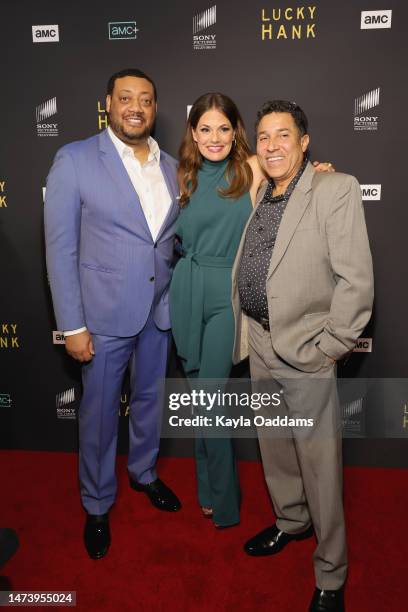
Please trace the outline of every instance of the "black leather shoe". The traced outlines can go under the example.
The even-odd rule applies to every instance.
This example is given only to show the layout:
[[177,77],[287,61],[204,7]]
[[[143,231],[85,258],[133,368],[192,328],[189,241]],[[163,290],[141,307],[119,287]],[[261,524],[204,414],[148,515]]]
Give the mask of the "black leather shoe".
[[160,510],[172,512],[180,510],[181,504],[179,500],[169,487],[168,487],[159,479],[147,484],[142,484],[135,481],[129,476],[129,480],[131,488],[139,492],[144,492],[149,498],[153,506],[154,506]]
[[288,543],[294,540],[299,541],[311,537],[313,534],[313,527],[311,526],[303,532],[296,534],[289,534],[279,530],[275,523],[274,525],[265,529],[246,542],[244,549],[247,554],[253,556],[266,556],[279,553]]
[[109,518],[108,514],[98,515],[87,514],[84,532],[84,543],[87,551],[91,559],[99,559],[106,555],[108,551],[111,542],[109,524]]
[[324,612],[328,611],[333,612],[344,612],[344,587],[337,590],[321,590],[316,588],[309,608],[309,612]]

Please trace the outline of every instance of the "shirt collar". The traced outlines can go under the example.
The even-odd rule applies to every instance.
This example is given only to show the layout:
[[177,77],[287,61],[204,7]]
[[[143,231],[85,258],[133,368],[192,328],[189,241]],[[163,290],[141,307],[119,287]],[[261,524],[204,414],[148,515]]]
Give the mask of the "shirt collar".
[[[111,128],[108,126],[107,130],[110,137],[119,155],[122,160],[127,156],[131,155],[135,159],[132,148],[125,143],[116,136]],[[147,141],[149,149],[148,161],[156,161],[158,164],[160,160],[160,149],[158,144],[150,135]]]

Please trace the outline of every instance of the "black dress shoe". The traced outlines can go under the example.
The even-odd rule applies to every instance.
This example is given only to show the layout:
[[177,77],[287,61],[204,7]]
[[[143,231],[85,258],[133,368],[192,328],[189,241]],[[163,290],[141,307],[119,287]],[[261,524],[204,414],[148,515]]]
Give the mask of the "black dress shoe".
[[344,587],[337,590],[321,590],[316,588],[309,608],[309,612],[344,612]]
[[169,487],[168,487],[159,479],[147,484],[142,484],[135,481],[129,476],[130,487],[137,491],[143,492],[147,495],[154,506],[160,510],[173,512],[180,510],[181,504],[179,500]]
[[279,530],[275,523],[274,525],[265,529],[246,542],[244,549],[247,554],[253,556],[265,556],[279,553],[288,543],[294,540],[299,541],[311,537],[313,534],[313,527],[311,526],[303,532],[296,534],[290,534]]
[[109,518],[108,514],[98,515],[87,514],[84,532],[84,543],[87,551],[91,559],[99,559],[106,555],[108,551],[111,542],[109,524]]

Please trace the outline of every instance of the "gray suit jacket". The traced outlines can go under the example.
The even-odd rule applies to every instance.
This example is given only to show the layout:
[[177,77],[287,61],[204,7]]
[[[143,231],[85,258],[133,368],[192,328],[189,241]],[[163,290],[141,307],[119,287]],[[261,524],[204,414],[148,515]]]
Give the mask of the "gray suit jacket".
[[[308,164],[288,202],[281,223],[272,256],[266,282],[271,339],[274,350],[289,364],[305,372],[316,372],[326,360],[324,353],[337,360],[341,358],[354,348],[355,343],[371,316],[373,297],[373,278],[372,263],[359,184],[353,176],[339,173],[315,173],[312,166]],[[236,327],[233,360],[236,364],[247,356],[247,323],[240,307],[237,278],[247,228],[258,205],[263,197],[266,187],[258,193],[256,205],[243,234],[232,271],[232,298]]]

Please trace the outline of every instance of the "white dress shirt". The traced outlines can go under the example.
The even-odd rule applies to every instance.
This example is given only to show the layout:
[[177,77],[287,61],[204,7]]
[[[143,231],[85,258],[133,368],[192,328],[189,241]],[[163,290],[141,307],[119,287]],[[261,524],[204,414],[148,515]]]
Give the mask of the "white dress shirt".
[[107,129],[110,137],[126,169],[133,186],[138,196],[153,240],[155,240],[168,212],[171,202],[171,198],[163,175],[160,166],[160,150],[156,141],[151,137],[148,138],[149,153],[147,161],[142,165],[135,156],[132,148],[119,139],[113,132],[109,126]]
[[[156,240],[157,236],[170,208],[171,202],[171,198],[162,172],[160,166],[160,150],[156,141],[151,137],[148,138],[149,155],[147,161],[142,165],[135,156],[132,148],[119,139],[113,132],[109,126],[107,131],[125,167],[134,188],[137,194],[151,234],[153,241]],[[85,327],[74,330],[64,331],[65,336],[73,335],[84,331],[88,328]]]

